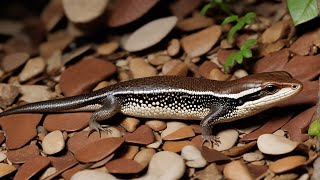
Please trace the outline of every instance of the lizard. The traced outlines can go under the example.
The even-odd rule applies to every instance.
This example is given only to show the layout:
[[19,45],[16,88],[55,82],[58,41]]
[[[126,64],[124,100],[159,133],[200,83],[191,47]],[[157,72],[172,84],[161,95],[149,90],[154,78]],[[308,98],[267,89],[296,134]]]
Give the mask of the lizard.
[[104,130],[99,123],[99,121],[109,119],[117,113],[121,113],[125,115],[144,118],[172,119],[189,120],[201,120],[200,124],[202,128],[201,132],[204,140],[215,144],[220,141],[213,134],[212,128],[215,124],[233,121],[257,114],[280,103],[297,94],[302,90],[302,84],[288,73],[284,71],[276,71],[253,74],[242,78],[229,81],[218,81],[200,78],[177,76],[158,76],[141,78],[117,83],[98,90],[80,95],[45,101],[32,103],[15,107],[0,113],[0,117],[12,114],[23,113],[40,113],[57,112],[80,111],[94,111],[89,121],[89,129],[99,131]]

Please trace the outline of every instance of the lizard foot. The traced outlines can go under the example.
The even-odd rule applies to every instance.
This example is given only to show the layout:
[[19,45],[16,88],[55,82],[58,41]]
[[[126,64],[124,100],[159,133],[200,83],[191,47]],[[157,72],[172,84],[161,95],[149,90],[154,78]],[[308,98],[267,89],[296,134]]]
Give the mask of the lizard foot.
[[101,132],[102,131],[108,134],[109,132],[111,135],[112,131],[112,130],[107,127],[108,128],[103,128],[98,122],[94,121],[90,121],[89,124],[90,131],[89,129],[89,131],[88,136],[93,132],[95,131],[99,133],[100,137],[101,135],[100,131]]
[[207,142],[210,144],[210,148],[213,148],[214,145],[219,146],[221,144],[221,140],[220,142],[219,137],[212,135],[204,135],[202,136],[204,139],[202,143],[202,147],[206,141]]

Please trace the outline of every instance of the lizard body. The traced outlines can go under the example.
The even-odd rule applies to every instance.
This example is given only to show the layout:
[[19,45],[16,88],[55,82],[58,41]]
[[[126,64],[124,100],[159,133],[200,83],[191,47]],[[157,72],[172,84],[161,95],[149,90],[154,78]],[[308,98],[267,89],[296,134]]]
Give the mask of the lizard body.
[[173,119],[196,120],[201,120],[201,125],[203,128],[202,134],[206,140],[211,141],[214,139],[211,128],[214,124],[233,121],[256,114],[273,106],[293,96],[302,90],[302,84],[298,81],[292,78],[290,74],[278,71],[251,75],[240,79],[229,81],[216,81],[198,78],[171,76],[160,76],[137,79],[118,83],[99,90],[81,95],[54,100],[32,103],[10,109],[1,113],[0,116],[19,113],[65,112],[68,111],[95,111],[90,119],[89,125],[91,129],[102,130],[102,127],[96,122],[107,119],[118,113],[122,113],[126,115],[145,118]]

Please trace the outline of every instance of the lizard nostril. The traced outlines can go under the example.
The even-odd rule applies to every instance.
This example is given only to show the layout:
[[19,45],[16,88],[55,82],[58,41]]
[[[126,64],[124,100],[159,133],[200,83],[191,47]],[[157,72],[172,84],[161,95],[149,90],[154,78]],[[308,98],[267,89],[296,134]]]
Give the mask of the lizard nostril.
[[294,90],[297,89],[298,89],[299,85],[295,84],[290,87]]

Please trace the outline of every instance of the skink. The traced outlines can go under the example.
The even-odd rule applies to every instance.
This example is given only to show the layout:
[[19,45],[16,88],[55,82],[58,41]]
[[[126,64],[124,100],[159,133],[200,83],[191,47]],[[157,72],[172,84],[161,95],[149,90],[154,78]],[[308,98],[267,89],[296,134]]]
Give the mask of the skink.
[[65,112],[68,111],[94,111],[89,122],[89,127],[94,130],[104,130],[97,121],[104,120],[110,118],[117,113],[121,113],[126,115],[145,118],[196,120],[201,120],[202,134],[205,140],[215,144],[217,140],[213,135],[212,130],[212,126],[218,123],[229,122],[253,115],[274,106],[280,102],[285,100],[299,93],[302,89],[302,84],[298,81],[294,79],[286,72],[279,71],[277,72],[270,72],[251,75],[240,79],[229,81],[216,81],[189,77],[167,76],[160,76],[137,79],[118,83],[93,92],[81,95],[54,100],[32,103],[10,109],[1,113],[0,116],[21,113]]

